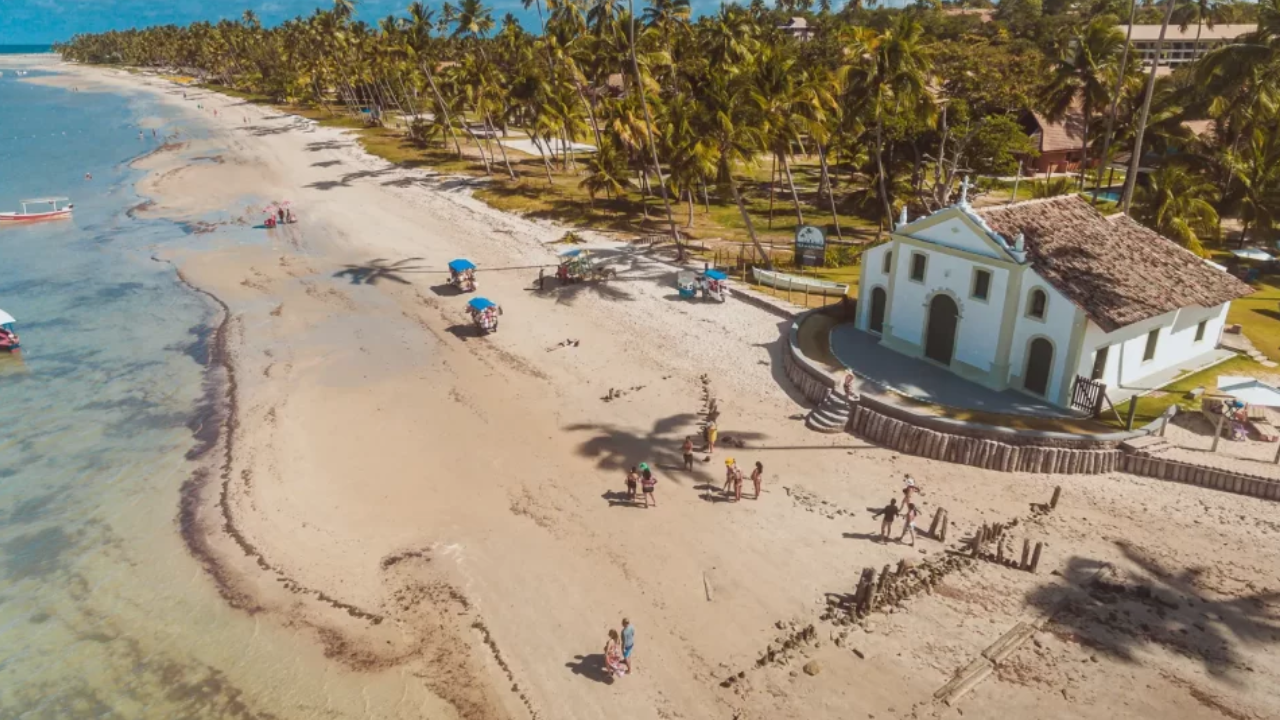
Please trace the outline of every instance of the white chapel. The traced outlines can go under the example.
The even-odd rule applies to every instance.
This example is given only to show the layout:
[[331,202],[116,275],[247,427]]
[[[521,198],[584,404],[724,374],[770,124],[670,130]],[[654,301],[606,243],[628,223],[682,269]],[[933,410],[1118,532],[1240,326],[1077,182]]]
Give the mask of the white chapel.
[[857,310],[857,328],[877,336],[882,346],[947,368],[959,376],[997,391],[1015,389],[1066,409],[1078,376],[1116,388],[1214,353],[1232,300],[1253,292],[1249,286],[1124,215],[1104,216],[1077,194],[980,209],[970,208],[963,193],[960,203],[914,221],[899,223],[887,242],[864,252]]

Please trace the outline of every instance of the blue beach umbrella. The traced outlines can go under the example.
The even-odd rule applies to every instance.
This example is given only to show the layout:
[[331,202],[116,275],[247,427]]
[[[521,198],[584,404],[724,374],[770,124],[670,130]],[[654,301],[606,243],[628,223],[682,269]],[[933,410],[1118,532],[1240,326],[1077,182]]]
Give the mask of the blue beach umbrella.
[[469,260],[461,258],[450,261],[448,264],[448,268],[456,273],[460,273],[468,270],[472,270],[476,269],[476,265]]
[[484,297],[476,297],[468,301],[468,306],[475,311],[482,311],[489,308],[496,307],[496,304]]

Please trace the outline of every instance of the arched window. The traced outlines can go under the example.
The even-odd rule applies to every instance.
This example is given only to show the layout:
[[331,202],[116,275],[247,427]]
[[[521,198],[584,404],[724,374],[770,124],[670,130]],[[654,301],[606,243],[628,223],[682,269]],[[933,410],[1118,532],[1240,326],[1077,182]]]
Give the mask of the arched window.
[[1041,319],[1045,319],[1048,298],[1046,293],[1042,289],[1036,288],[1031,291],[1028,306],[1027,316],[1032,318]]

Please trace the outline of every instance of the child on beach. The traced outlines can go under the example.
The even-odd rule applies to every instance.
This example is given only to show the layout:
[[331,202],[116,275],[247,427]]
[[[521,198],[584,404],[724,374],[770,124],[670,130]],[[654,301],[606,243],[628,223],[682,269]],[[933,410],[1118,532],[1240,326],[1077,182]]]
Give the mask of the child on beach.
[[654,491],[656,483],[656,479],[653,475],[647,464],[640,464],[642,493],[644,501],[644,506],[647,510],[651,501],[656,508],[656,499],[654,496]]
[[872,515],[874,517],[883,517],[881,529],[881,542],[887,541],[891,533],[893,524],[899,512],[896,497],[889,502],[891,503]]
[[625,479],[628,499],[632,502],[636,501],[637,485],[640,477],[637,469],[634,465],[627,474]]
[[686,436],[682,448],[684,467],[685,470],[689,471],[693,470],[694,457],[693,452],[694,448],[692,440],[690,436]]
[[763,472],[763,466],[761,462],[757,461],[750,478],[754,487],[754,494],[753,499],[758,499],[760,495],[761,491]]
[[910,534],[911,539],[910,546],[914,547],[915,535],[915,522],[919,514],[917,507],[914,503],[909,503],[903,513],[904,517],[904,526],[899,538],[900,543],[903,537]]

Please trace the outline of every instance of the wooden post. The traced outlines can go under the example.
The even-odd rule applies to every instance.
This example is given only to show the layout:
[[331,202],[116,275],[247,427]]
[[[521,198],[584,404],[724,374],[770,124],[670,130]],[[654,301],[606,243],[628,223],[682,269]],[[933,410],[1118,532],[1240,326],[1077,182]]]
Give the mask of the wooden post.
[[944,511],[940,506],[935,513],[930,525],[929,533],[930,537],[937,538],[937,533],[940,526],[942,516]]
[[900,577],[905,575],[907,569],[907,562],[905,558],[901,558],[899,562],[896,572],[896,576]]
[[1029,568],[1028,568],[1031,573],[1036,573],[1038,568],[1038,562],[1039,564],[1043,543],[1041,542],[1037,542],[1034,548]]
[[947,512],[944,509],[940,533],[937,539],[945,544],[949,521]]
[[1126,423],[1126,430],[1132,430],[1136,414],[1138,395],[1130,398],[1130,406],[1127,414]]
[[788,280],[787,285],[787,300],[789,303],[792,302],[792,287],[790,282]]
[[1031,547],[1029,538],[1024,540],[1019,568],[1025,570],[1029,569]]
[[1216,452],[1221,436],[1222,427],[1226,417],[1223,406],[1220,406],[1218,420],[1215,429],[1215,434],[1213,443],[1211,449],[1211,453]]
[[1055,486],[1052,496],[1049,503],[1049,507],[1052,511],[1052,509],[1056,509],[1061,493],[1061,486]]
[[1278,445],[1277,450],[1277,452],[1275,458],[1273,459],[1273,463],[1280,464],[1280,445]]
[[996,542],[997,546],[997,552],[996,559],[997,563],[1003,565],[1004,563],[1004,544],[1002,538],[998,538]]

